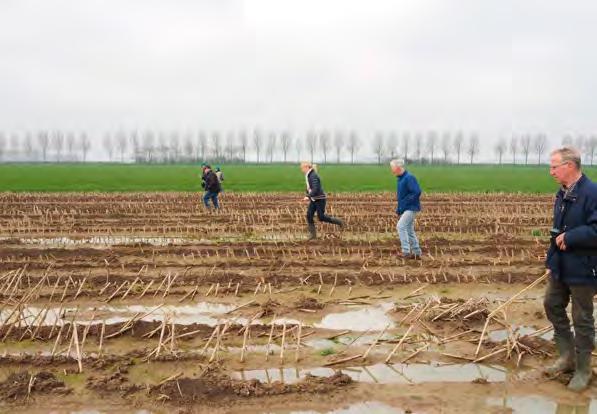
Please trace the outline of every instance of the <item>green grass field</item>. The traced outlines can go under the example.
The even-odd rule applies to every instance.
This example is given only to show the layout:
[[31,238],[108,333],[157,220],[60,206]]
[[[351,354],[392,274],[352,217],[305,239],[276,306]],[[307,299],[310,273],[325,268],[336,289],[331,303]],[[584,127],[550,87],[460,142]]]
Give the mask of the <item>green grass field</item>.
[[[201,191],[199,175],[201,169],[195,165],[127,165],[99,164],[0,164],[0,191]],[[429,192],[501,192],[552,193],[558,188],[550,176],[547,166],[499,166],[482,165],[478,166],[414,166],[408,169],[416,175],[424,191]],[[266,164],[262,165],[238,165],[221,165],[225,175],[224,189],[228,191],[245,192],[303,192],[304,179],[297,165]],[[391,191],[395,190],[395,180],[386,165],[324,165],[319,168],[326,192]],[[597,179],[597,168],[588,168],[584,170],[592,179]]]

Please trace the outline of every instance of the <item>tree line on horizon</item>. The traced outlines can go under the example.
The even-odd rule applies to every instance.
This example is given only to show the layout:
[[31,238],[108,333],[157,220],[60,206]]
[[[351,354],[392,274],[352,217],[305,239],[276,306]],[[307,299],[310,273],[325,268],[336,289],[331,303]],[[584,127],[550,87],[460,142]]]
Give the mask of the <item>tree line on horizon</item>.
[[[99,140],[92,140],[87,132],[66,132],[58,130],[6,134],[0,131],[0,162],[87,162],[92,150],[101,151],[109,162],[159,164],[207,162],[222,163],[243,163],[250,162],[265,163],[298,161],[303,159],[321,163],[360,162],[363,152],[368,148],[374,156],[373,160],[380,164],[399,156],[407,163],[430,164],[474,164],[481,150],[481,139],[477,132],[449,131],[438,132],[434,130],[413,132],[379,131],[364,139],[354,131],[309,130],[305,134],[297,135],[287,130],[279,132],[255,129],[223,133],[219,131],[177,132],[122,130],[104,133]],[[541,165],[550,141],[545,133],[523,133],[499,138],[492,148],[497,164],[507,163],[528,165],[531,160]],[[584,157],[584,162],[592,165],[597,147],[597,134],[565,134],[561,140],[561,145],[572,145],[580,149]]]

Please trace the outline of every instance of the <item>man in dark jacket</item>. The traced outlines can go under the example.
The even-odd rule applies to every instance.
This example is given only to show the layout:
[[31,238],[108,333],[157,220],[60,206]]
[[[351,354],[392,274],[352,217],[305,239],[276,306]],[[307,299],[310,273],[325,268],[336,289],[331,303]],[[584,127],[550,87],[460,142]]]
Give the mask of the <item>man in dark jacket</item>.
[[392,172],[397,177],[397,204],[396,213],[399,217],[397,224],[397,231],[400,239],[402,251],[402,256],[406,258],[419,259],[422,253],[415,231],[415,221],[416,215],[421,209],[420,201],[421,189],[416,178],[404,168],[404,163],[400,160],[391,160],[390,165]]
[[[578,392],[588,387],[591,377],[591,353],[594,348],[595,333],[593,313],[593,297],[597,291],[597,185],[581,172],[581,155],[576,149],[565,147],[551,152],[550,167],[550,174],[562,186],[557,193],[555,203],[551,244],[547,254],[546,265],[551,274],[544,300],[544,306],[547,317],[554,326],[554,339],[560,356],[554,364],[546,369],[547,374],[555,374],[559,372],[575,372],[567,388]],[[566,307],[572,301],[572,316],[574,328],[574,335],[571,331]]]
[[203,175],[202,179],[204,184],[205,193],[203,197],[203,201],[206,208],[210,208],[209,202],[210,198],[212,202],[215,209],[219,209],[218,195],[221,190],[220,183],[217,176],[211,169],[210,165],[205,165],[203,168]]
[[316,239],[316,229],[314,220],[315,212],[320,222],[321,221],[337,225],[342,227],[344,224],[340,219],[326,215],[325,213],[326,203],[326,195],[323,189],[319,175],[317,173],[317,166],[307,162],[302,162],[300,168],[304,175],[305,173],[306,187],[306,196],[304,197],[304,201],[308,201],[309,205],[307,211],[307,219],[309,234],[309,240]]

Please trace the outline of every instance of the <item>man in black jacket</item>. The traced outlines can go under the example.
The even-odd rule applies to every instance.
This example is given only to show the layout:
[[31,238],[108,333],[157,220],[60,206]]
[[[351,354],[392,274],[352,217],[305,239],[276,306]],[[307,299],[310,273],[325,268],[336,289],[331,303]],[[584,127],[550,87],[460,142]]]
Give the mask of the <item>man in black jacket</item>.
[[[595,331],[593,313],[593,297],[597,291],[597,185],[581,172],[581,155],[576,149],[565,147],[551,152],[550,167],[550,174],[562,186],[556,195],[551,244],[547,254],[546,265],[551,273],[549,283],[544,300],[544,307],[548,318],[554,327],[554,337],[559,356],[555,364],[545,369],[548,374],[574,371],[574,375],[568,385],[569,389],[579,392],[588,387],[591,377],[591,353],[594,349]],[[571,331],[566,309],[572,301],[572,316],[574,328],[574,335]]]
[[218,195],[221,190],[220,183],[217,176],[211,169],[210,165],[205,165],[203,168],[202,185],[205,189],[205,193],[203,197],[203,201],[206,208],[210,209],[209,200],[211,200],[215,209],[219,209]]
[[307,211],[307,219],[309,235],[309,240],[316,239],[316,229],[314,219],[315,212],[317,214],[319,221],[325,222],[337,225],[342,227],[343,223],[340,219],[329,216],[325,214],[326,200],[326,195],[323,189],[320,178],[316,172],[317,166],[304,161],[300,167],[304,175],[305,173],[306,187],[306,196],[304,197],[304,201],[308,201],[309,205]]

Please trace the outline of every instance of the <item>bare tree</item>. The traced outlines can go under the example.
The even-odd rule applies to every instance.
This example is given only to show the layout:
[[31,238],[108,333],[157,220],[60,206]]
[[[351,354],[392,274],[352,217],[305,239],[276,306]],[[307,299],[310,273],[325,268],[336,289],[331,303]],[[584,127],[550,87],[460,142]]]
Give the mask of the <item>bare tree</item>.
[[211,145],[213,156],[217,163],[218,162],[219,162],[221,158],[222,147],[221,138],[221,134],[217,131],[212,131],[211,136]]
[[348,138],[348,143],[347,148],[351,156],[351,163],[354,164],[355,155],[356,155],[361,145],[360,140],[356,132],[357,131],[350,131]]
[[573,142],[573,138],[572,134],[568,133],[562,137],[562,146],[572,146]]
[[303,142],[298,136],[295,140],[295,148],[297,156],[297,161],[301,162],[301,153],[303,145]]
[[253,131],[253,145],[255,149],[256,155],[256,160],[258,164],[260,161],[260,152],[262,147],[263,141],[263,137],[261,132],[258,128]]
[[280,145],[283,155],[283,160],[285,164],[287,161],[287,154],[292,143],[292,137],[289,131],[285,130],[280,134]]
[[474,133],[470,135],[467,150],[467,152],[470,158],[470,163],[472,166],[474,159],[474,157],[478,154],[479,150],[479,139],[478,134]]
[[152,163],[154,159],[155,145],[155,136],[153,132],[149,130],[146,130],[143,136],[143,149],[145,160],[145,162]]
[[208,142],[206,133],[203,131],[199,131],[198,135],[197,136],[197,143],[196,147],[198,152],[199,159],[200,159],[205,162],[207,151],[208,153]]
[[330,148],[331,143],[330,134],[328,131],[324,130],[325,131],[322,131],[319,137],[319,143],[324,159],[324,163],[327,163],[327,154]]
[[78,141],[78,146],[81,151],[82,155],[82,158],[83,162],[86,162],[88,153],[91,148],[91,142],[86,132],[82,132],[79,136]]
[[57,162],[61,162],[61,159],[62,151],[64,147],[64,136],[62,132],[57,130],[52,134],[51,141],[52,148],[53,148],[56,154],[56,158]]
[[513,134],[510,141],[509,149],[512,156],[513,163],[515,166],[516,162],[516,157],[518,150],[518,146],[519,142],[518,137],[514,134]]
[[226,143],[225,148],[226,156],[229,161],[233,160],[235,155],[236,150],[235,141],[235,136],[233,131],[229,131],[227,134],[226,139]]
[[13,155],[14,156],[18,157],[19,156],[21,144],[19,135],[16,133],[12,133],[10,136],[10,150]]
[[441,149],[443,154],[443,163],[447,163],[452,148],[450,132],[448,131],[444,131],[442,135],[441,145]]
[[66,134],[66,145],[68,156],[67,156],[70,161],[72,161],[75,159],[76,139],[75,134],[71,131]]
[[409,132],[404,132],[402,135],[402,144],[401,149],[402,147],[403,158],[405,163],[408,163],[410,140],[411,137]]
[[463,145],[464,135],[462,131],[457,131],[454,137],[453,142],[453,146],[457,156],[457,163],[459,166],[460,162],[461,154]]
[[386,140],[386,150],[391,160],[395,158],[397,153],[398,139],[396,134],[393,130],[387,135]]
[[580,151],[585,147],[585,142],[586,140],[584,136],[585,135],[579,134],[575,137],[574,141],[573,146]]
[[374,134],[374,135],[372,143],[372,149],[377,158],[377,162],[379,166],[381,163],[381,159],[383,155],[384,151],[384,143],[383,134],[379,131]]
[[276,132],[271,131],[268,136],[267,144],[266,149],[266,153],[270,163],[274,162],[273,161],[274,156],[277,144],[277,137],[275,133]]
[[120,156],[120,162],[123,163],[124,161],[124,154],[126,151],[128,147],[128,142],[126,133],[121,130],[116,133],[115,140],[117,151],[119,152]]
[[507,146],[506,139],[503,137],[501,137],[496,144],[494,149],[498,157],[499,163],[499,165],[502,165],[502,158],[505,152],[506,152]]
[[336,161],[338,164],[340,163],[342,150],[344,146],[344,136],[342,131],[338,130],[337,129],[334,133],[334,146],[336,154]]
[[305,140],[306,147],[310,155],[310,160],[312,164],[314,160],[314,154],[317,143],[317,137],[316,133],[312,130],[311,130],[307,132]]
[[169,149],[167,143],[167,139],[166,134],[161,130],[158,134],[158,140],[157,138],[158,143],[156,156],[161,162],[166,163],[170,162],[170,154]]
[[238,135],[239,139],[239,143],[240,151],[242,152],[243,162],[246,163],[246,154],[248,146],[248,136],[246,131],[245,130],[241,130]]
[[586,144],[586,152],[588,156],[590,159],[590,165],[593,166],[595,152],[597,151],[597,135],[592,135],[587,139]]
[[25,135],[23,145],[23,149],[25,157],[27,160],[31,160],[34,151],[33,144],[33,137],[31,132],[27,132]]
[[525,158],[525,165],[528,165],[528,157],[530,152],[531,142],[531,138],[530,134],[522,134],[520,138],[520,144],[523,154]]
[[415,159],[420,162],[421,161],[423,142],[423,136],[420,132],[416,132],[414,137],[415,153]]
[[437,132],[432,130],[428,132],[427,137],[427,151],[430,155],[430,161],[432,165],[434,162],[434,158],[435,150],[437,143]]
[[172,131],[169,136],[169,148],[172,155],[171,159],[175,163],[180,161],[180,140],[179,133],[176,131]]
[[136,161],[140,159],[142,156],[140,148],[139,135],[137,130],[132,130],[129,136],[129,140],[133,156],[132,158]]
[[183,141],[183,148],[184,154],[183,158],[188,159],[186,160],[192,161],[194,157],[195,151],[195,149],[193,141],[193,136],[191,132],[187,132],[184,136]]
[[47,161],[47,153],[49,145],[50,140],[49,139],[49,135],[47,131],[39,131],[37,134],[37,140],[38,144],[41,149],[42,153],[42,161],[45,162]]
[[541,158],[544,152],[547,145],[547,137],[544,133],[540,133],[535,136],[533,144],[535,151],[537,155],[538,165],[542,164],[541,163]]

